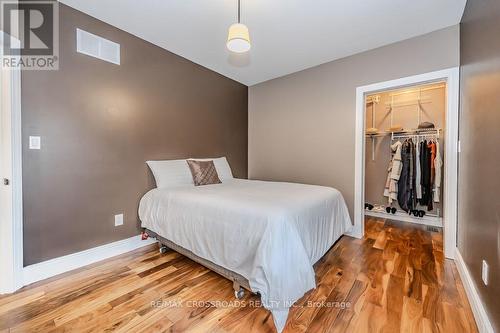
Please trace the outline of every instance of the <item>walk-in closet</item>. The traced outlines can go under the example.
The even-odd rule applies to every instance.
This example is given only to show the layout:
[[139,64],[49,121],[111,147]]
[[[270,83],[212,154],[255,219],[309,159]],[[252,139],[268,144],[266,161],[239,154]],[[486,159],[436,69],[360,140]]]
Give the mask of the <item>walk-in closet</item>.
[[442,227],[443,199],[443,180],[446,122],[446,82],[437,82],[366,95],[365,127],[365,215],[392,219],[401,221],[425,224],[438,227]]

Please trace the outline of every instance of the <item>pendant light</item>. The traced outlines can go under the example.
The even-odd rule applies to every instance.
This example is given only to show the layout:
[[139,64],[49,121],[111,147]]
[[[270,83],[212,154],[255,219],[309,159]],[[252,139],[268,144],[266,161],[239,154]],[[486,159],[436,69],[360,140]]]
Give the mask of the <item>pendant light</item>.
[[238,0],[238,23],[232,24],[229,28],[228,36],[226,45],[229,50],[236,53],[243,53],[249,51],[251,47],[249,33],[249,31],[246,25],[240,23],[240,0]]

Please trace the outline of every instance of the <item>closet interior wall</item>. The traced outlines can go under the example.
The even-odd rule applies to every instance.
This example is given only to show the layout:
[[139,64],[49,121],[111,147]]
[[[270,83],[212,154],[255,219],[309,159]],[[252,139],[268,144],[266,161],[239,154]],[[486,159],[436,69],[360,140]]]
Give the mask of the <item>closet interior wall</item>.
[[[431,122],[438,128],[442,129],[439,140],[441,156],[444,160],[444,140],[446,113],[446,87],[444,82],[428,85],[416,86],[403,89],[378,93],[367,96],[367,101],[378,95],[378,103],[366,103],[366,129],[374,127],[381,132],[388,130],[391,126],[390,106],[393,102],[393,125],[400,125],[405,129],[413,129],[418,127],[418,101],[420,97],[421,105],[420,122]],[[383,195],[387,177],[387,171],[391,156],[390,146],[392,141],[390,133],[386,135],[365,138],[365,203],[387,206],[389,201]],[[433,210],[427,213],[442,215],[442,202],[433,204]],[[372,107],[374,107],[375,122],[373,127],[372,119]],[[401,209],[397,203],[393,203],[394,207]],[[427,211],[425,207],[419,206],[419,209]],[[441,192],[440,199],[444,198]],[[373,139],[375,144],[371,145]]]

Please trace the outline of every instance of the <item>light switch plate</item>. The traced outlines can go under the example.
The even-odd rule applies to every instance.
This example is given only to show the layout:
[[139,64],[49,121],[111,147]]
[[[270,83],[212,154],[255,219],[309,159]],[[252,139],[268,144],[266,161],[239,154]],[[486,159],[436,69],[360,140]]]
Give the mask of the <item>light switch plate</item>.
[[41,137],[39,136],[29,136],[29,149],[34,149],[38,150],[41,149]]
[[123,214],[119,214],[115,215],[115,226],[118,226],[123,225]]

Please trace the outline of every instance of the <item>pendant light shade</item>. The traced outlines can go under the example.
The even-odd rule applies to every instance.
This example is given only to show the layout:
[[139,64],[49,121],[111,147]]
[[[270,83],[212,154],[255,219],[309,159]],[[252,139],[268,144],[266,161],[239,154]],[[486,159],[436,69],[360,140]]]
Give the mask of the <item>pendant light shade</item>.
[[226,45],[229,50],[236,53],[243,53],[249,51],[251,47],[250,39],[249,35],[249,31],[246,25],[240,23],[240,0],[238,0],[238,23],[232,24],[229,28],[228,36]]
[[249,31],[246,25],[240,23],[236,23],[231,25],[229,29],[228,37],[227,42],[227,47],[230,51],[238,53],[243,53],[249,51],[251,47],[249,33]]

